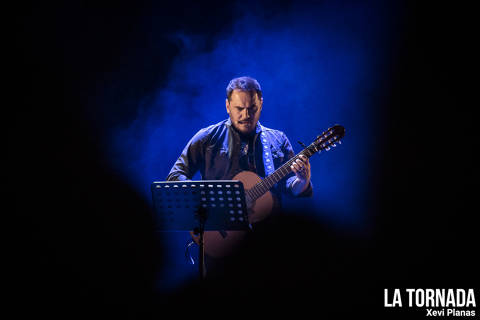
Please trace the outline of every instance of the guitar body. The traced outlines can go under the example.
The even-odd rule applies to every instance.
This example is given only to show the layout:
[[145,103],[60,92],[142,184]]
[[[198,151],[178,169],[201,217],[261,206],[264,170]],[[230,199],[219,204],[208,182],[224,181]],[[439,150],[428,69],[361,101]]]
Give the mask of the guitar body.
[[[204,240],[205,254],[215,258],[223,257],[227,255],[241,243],[247,232],[248,231],[204,231]],[[274,198],[271,192],[267,192],[251,203],[247,196],[247,207],[250,211],[248,216],[250,224],[264,220],[271,212],[274,205]],[[261,181],[261,178],[256,174],[250,171],[242,171],[232,178],[232,180],[240,180],[243,184],[246,192]],[[193,239],[198,243],[199,237],[190,232]]]
[[[274,206],[274,198],[269,189],[284,177],[291,172],[291,164],[301,155],[305,156],[309,158],[314,154],[323,150],[330,150],[330,147],[335,147],[337,142],[339,145],[345,134],[345,128],[339,125],[334,125],[315,139],[315,141],[301,152],[286,162],[263,180],[259,176],[252,172],[244,170],[231,179],[242,181],[246,194],[247,208],[249,211],[248,218],[250,225],[263,220],[270,214]],[[204,234],[204,247],[206,255],[216,258],[225,256],[231,253],[234,248],[240,244],[248,231],[206,231]],[[195,242],[199,243],[199,237],[192,232],[190,233]],[[253,188],[252,192],[247,192]]]

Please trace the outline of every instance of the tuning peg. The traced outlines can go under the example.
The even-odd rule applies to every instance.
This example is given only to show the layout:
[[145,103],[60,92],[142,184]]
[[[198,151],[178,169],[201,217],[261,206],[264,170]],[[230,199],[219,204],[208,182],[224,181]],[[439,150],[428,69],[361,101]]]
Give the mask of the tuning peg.
[[325,150],[328,151],[330,150],[330,147],[326,147]]
[[338,144],[342,144],[342,143],[339,139]]
[[336,144],[333,144],[330,146],[335,147],[336,147]]

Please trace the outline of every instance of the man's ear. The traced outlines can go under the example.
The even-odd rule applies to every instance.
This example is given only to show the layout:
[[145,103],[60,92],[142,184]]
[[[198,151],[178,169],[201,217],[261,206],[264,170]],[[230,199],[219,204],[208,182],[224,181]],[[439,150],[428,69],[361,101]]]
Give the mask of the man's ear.
[[228,97],[226,100],[226,109],[228,114],[230,114],[230,111]]

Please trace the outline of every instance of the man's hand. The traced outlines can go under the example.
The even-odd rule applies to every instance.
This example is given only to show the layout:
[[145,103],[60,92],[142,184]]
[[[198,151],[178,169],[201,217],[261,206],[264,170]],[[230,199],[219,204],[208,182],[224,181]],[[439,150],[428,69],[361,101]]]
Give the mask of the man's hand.
[[300,155],[298,159],[291,164],[291,170],[296,174],[296,179],[293,183],[292,188],[294,195],[298,195],[307,189],[310,183],[311,171],[310,165],[308,157],[304,156],[305,155]]

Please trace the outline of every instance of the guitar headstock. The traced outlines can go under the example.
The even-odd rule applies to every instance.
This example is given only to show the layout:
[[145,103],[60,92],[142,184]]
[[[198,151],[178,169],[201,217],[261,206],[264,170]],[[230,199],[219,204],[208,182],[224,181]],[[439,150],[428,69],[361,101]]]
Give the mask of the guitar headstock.
[[340,125],[334,125],[328,129],[318,136],[312,144],[316,152],[323,150],[330,150],[330,147],[335,147],[336,143],[341,144],[341,140],[345,134],[345,128]]

